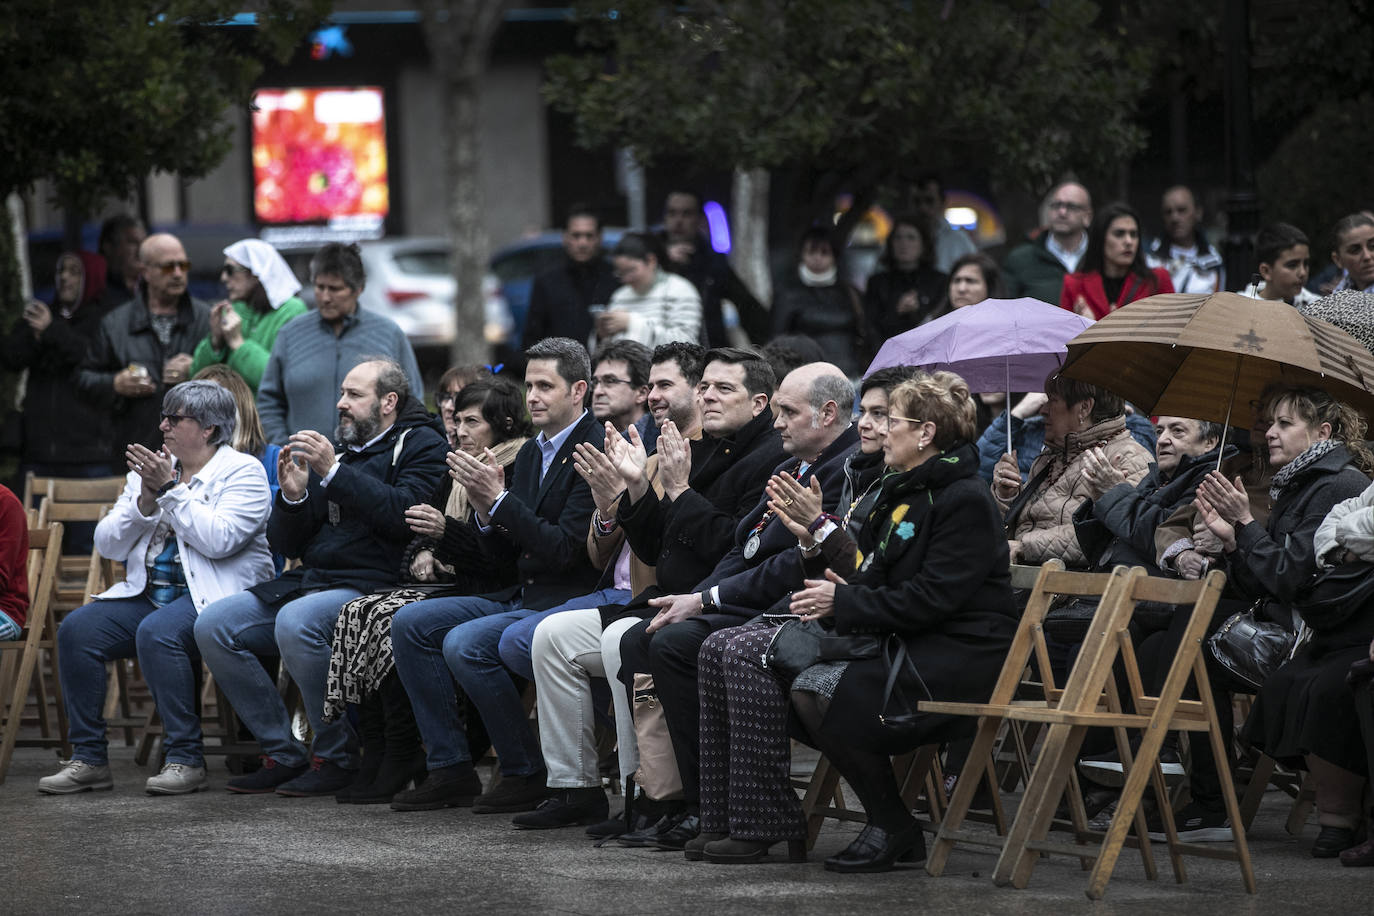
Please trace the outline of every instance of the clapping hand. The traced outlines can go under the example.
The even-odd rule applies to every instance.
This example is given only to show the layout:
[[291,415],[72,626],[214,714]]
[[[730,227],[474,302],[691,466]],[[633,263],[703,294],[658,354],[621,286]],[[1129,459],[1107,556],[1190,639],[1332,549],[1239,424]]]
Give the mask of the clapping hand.
[[670,500],[675,500],[689,488],[689,479],[692,459],[690,445],[672,421],[668,420],[662,425],[656,447],[659,458],[659,481],[665,493]]
[[632,426],[627,429],[629,440],[622,436],[607,422],[607,433],[605,441],[605,453],[629,490],[632,501],[637,501],[647,490],[648,485],[644,475],[648,458],[646,450],[637,430]]
[[1110,460],[1101,446],[1094,446],[1083,453],[1084,460],[1083,475],[1091,490],[1094,498],[1101,496],[1119,484],[1128,482],[1126,476],[1120,469],[1120,463],[1124,460],[1124,456],[1119,454]]
[[332,468],[336,459],[333,443],[325,436],[313,430],[303,430],[289,436],[288,444],[295,456],[304,460],[310,469],[323,479]]
[[283,497],[292,502],[299,502],[305,495],[309,479],[309,466],[305,457],[295,454],[292,444],[288,444],[282,448],[278,455],[277,466],[277,474],[280,491]]
[[406,509],[405,514],[406,523],[416,535],[437,540],[442,539],[446,526],[446,520],[444,514],[439,510],[427,504],[417,504]]
[[[613,505],[625,488],[625,482],[607,455],[588,443],[578,443],[574,450],[574,468],[581,477],[586,480],[591,490],[594,502],[603,519],[607,517]],[[613,433],[618,439],[619,433]]]
[[462,451],[450,452],[447,457],[455,481],[466,489],[470,502],[483,517],[488,517],[496,498],[504,491],[504,472],[491,449],[486,448],[482,460]]
[[768,506],[791,533],[795,535],[801,544],[808,546],[814,541],[808,529],[823,513],[822,494],[818,480],[813,476],[807,486],[803,486],[794,478],[786,474],[774,474],[766,485],[766,491],[769,498]]

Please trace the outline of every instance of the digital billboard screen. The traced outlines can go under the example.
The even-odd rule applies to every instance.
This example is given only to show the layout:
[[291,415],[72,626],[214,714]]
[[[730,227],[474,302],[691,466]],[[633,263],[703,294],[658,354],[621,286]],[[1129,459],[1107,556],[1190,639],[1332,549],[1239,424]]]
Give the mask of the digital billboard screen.
[[390,209],[384,91],[378,86],[349,87],[296,87],[261,89],[256,93],[252,124],[252,156],[255,216],[259,222],[278,225],[318,224],[359,229],[380,228]]

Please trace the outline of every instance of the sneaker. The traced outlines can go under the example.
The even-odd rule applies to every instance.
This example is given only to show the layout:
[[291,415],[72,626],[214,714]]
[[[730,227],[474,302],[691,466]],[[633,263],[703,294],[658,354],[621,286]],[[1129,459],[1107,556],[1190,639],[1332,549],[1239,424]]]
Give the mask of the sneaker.
[[357,776],[357,770],[349,770],[316,756],[312,758],[309,768],[295,778],[276,787],[276,794],[286,797],[315,797],[332,796],[337,792],[352,785]]
[[[1102,754],[1081,758],[1078,764],[1080,774],[1085,778],[1100,785],[1119,788],[1125,784],[1124,769],[1117,751],[1113,750]],[[1181,781],[1185,775],[1185,770],[1176,749],[1167,745],[1159,751],[1159,762],[1166,784],[1173,785]]]
[[543,800],[549,797],[550,791],[545,784],[547,775],[545,771],[539,771],[533,774],[522,776],[503,775],[497,785],[487,791],[473,802],[472,809],[475,814],[500,813],[511,813],[535,810]]
[[556,794],[542,801],[535,810],[517,815],[512,821],[515,827],[525,829],[547,829],[598,824],[606,819],[609,807],[604,791],[599,788],[574,788],[557,790]]
[[391,809],[399,811],[437,810],[446,807],[470,807],[482,791],[480,779],[471,764],[467,762],[431,770],[420,784],[414,788],[396,793],[391,802]]
[[308,769],[308,765],[286,765],[266,755],[260,755],[261,764],[260,768],[230,780],[226,784],[226,790],[240,794],[269,794],[274,792],[278,787],[303,774]]
[[145,785],[146,791],[152,795],[176,795],[194,793],[208,786],[206,767],[172,762],[165,764],[158,775],[148,778]]
[[658,833],[653,844],[658,849],[669,851],[682,851],[688,842],[696,838],[701,832],[699,815],[692,813],[685,813],[680,815],[670,824],[668,829]]
[[1327,825],[1322,825],[1311,849],[1311,855],[1315,858],[1335,858],[1345,851],[1359,846],[1365,839],[1364,829],[1360,828],[1350,828]]
[[80,760],[61,761],[63,769],[51,776],[41,778],[38,783],[38,789],[42,794],[64,795],[96,790],[109,790],[113,788],[113,782],[109,765],[96,765]]
[[587,827],[585,833],[590,838],[600,840],[620,837],[632,832],[641,830],[651,825],[656,819],[643,814],[634,814],[629,824],[623,814],[602,821]]
[[[1225,812],[1204,808],[1193,801],[1174,815],[1175,826],[1180,842],[1232,842],[1234,837],[1233,831]],[[1150,811],[1147,815],[1147,827],[1149,838],[1154,841],[1163,842],[1167,839],[1162,818],[1158,811]]]

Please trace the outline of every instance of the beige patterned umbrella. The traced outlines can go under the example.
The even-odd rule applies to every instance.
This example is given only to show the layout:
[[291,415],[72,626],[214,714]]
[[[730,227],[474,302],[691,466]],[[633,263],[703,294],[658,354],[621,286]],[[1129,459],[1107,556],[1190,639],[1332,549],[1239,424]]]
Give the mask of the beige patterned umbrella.
[[1374,416],[1374,357],[1352,336],[1325,321],[1305,316],[1290,305],[1223,292],[1209,295],[1163,294],[1139,300],[1111,313],[1070,341],[1061,374],[1112,390],[1148,413],[1231,423],[1233,416],[1248,423],[1248,402],[1258,399],[1266,384],[1278,380],[1320,387],[1369,417]]

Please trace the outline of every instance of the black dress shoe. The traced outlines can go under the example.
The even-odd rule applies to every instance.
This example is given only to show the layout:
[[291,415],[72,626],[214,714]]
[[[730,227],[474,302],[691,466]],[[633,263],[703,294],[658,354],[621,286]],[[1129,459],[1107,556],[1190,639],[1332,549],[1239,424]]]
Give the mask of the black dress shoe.
[[1338,856],[1344,851],[1359,845],[1364,839],[1364,833],[1363,829],[1332,826],[1322,826],[1318,835],[1311,849],[1311,855],[1315,858],[1334,858]]
[[275,791],[277,795],[285,797],[314,797],[333,796],[339,791],[352,785],[356,778],[358,771],[345,769],[330,761],[317,757],[313,757],[310,767],[299,776],[278,786]]
[[399,811],[435,810],[446,807],[470,807],[481,792],[481,782],[470,763],[461,763],[430,771],[422,783],[413,789],[396,793],[391,802],[391,809]]
[[556,790],[556,794],[545,799],[535,810],[517,815],[512,821],[515,827],[525,829],[548,829],[601,823],[605,820],[609,806],[604,792],[600,787],[590,788],[576,788]]
[[924,863],[926,856],[924,835],[919,823],[914,823],[892,834],[872,824],[866,825],[852,844],[840,853],[825,860],[824,867],[828,870],[844,873],[867,873],[889,871],[898,862],[918,865]]
[[511,776],[503,774],[497,784],[473,802],[472,809],[475,814],[502,813],[511,813],[535,810],[551,793],[546,784],[547,775],[544,770],[532,774]]
[[[727,837],[706,844],[703,848],[705,861],[717,864],[745,864],[761,862],[767,858],[769,851],[779,841],[757,840],[744,840]],[[791,839],[785,841],[787,846],[787,862],[798,863],[806,861],[806,844],[804,839]]]
[[365,805],[390,803],[397,794],[412,784],[422,782],[426,774],[425,756],[421,753],[406,759],[398,759],[388,756],[384,759],[376,776],[370,784],[354,787],[346,794],[342,792],[335,796],[339,803]]
[[1362,844],[1348,849],[1340,853],[1340,860],[1343,866],[1350,867],[1374,867],[1374,840],[1368,840]]
[[626,832],[615,839],[618,844],[625,847],[636,848],[657,848],[657,840],[660,835],[671,830],[684,815],[680,812],[676,814],[665,815],[639,826],[634,830]]
[[654,839],[653,846],[659,849],[670,851],[683,851],[686,844],[700,834],[700,817],[693,813],[685,813],[679,816],[675,823],[670,825],[668,829],[658,834]]

